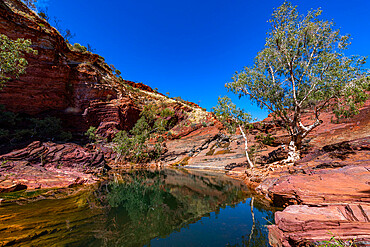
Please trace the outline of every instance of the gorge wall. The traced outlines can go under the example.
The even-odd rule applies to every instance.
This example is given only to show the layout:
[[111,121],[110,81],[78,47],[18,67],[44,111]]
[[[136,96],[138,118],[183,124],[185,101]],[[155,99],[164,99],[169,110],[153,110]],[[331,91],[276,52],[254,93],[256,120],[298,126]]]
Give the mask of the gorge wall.
[[[82,52],[75,49],[67,43],[55,28],[51,27],[47,21],[39,17],[18,0],[0,1],[0,33],[7,35],[11,39],[23,38],[32,40],[32,48],[38,50],[38,55],[27,55],[26,58],[29,64],[25,74],[6,83],[6,87],[0,91],[0,104],[5,105],[6,110],[34,115],[40,114],[45,112],[58,115],[75,129],[86,129],[89,124],[84,116],[84,112],[89,108],[94,101],[107,102],[116,99],[120,91],[120,85],[117,78],[113,75],[112,71],[101,56],[86,51]],[[101,120],[94,119],[94,125]]]

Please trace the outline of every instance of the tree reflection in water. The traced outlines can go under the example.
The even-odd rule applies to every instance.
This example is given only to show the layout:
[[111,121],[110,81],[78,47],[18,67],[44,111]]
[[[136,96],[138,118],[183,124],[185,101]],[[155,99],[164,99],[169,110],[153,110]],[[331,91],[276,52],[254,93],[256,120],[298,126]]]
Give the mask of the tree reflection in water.
[[128,173],[116,174],[110,179],[102,183],[96,188],[85,189],[65,198],[30,202],[25,205],[9,204],[0,206],[0,226],[1,232],[0,245],[39,246],[141,246],[146,245],[163,246],[163,241],[172,246],[190,246],[189,241],[192,240],[192,245],[200,246],[199,241],[205,246],[214,246],[239,243],[239,246],[267,246],[267,238],[264,217],[272,218],[272,213],[254,200],[255,226],[250,241],[249,237],[253,223],[247,197],[251,194],[239,181],[228,178],[223,174],[167,169],[159,171],[135,171]]
[[[165,238],[173,232],[186,227],[212,212],[217,211],[229,205],[233,206],[247,197],[246,189],[237,181],[228,178],[220,174],[216,175],[207,173],[196,173],[174,170],[165,170],[163,171],[135,171],[131,173],[116,175],[114,180],[101,187],[108,191],[102,204],[109,208],[106,212],[106,227],[100,230],[100,240],[107,246],[132,246],[149,245],[152,238]],[[254,227],[255,227],[250,243],[254,243],[257,237],[261,238],[261,243],[266,243],[267,239],[264,229],[256,219]]]
[[[228,247],[256,247],[269,246],[267,224],[271,224],[274,220],[274,213],[270,211],[264,210],[261,206],[257,204],[258,209],[257,207],[258,213],[259,213],[265,216],[266,217],[262,217],[262,220],[255,217],[254,206],[254,198],[252,197],[250,202],[251,208],[251,213],[253,225],[251,226],[251,230],[249,234],[246,234],[241,237],[241,241],[239,243],[233,244],[227,244]],[[264,221],[264,224],[260,223]]]

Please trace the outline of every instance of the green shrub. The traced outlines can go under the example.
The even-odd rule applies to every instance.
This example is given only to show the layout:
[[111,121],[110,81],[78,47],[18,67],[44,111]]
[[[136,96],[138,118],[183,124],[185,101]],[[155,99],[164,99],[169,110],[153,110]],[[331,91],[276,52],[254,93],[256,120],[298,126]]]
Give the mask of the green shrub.
[[82,52],[82,53],[87,51],[87,48],[85,46],[78,44],[80,43],[75,43],[73,46],[73,48],[75,51]]
[[68,141],[72,138],[72,134],[63,130],[62,124],[60,119],[54,117],[36,118],[31,117],[27,116],[22,116],[18,114],[10,112],[4,111],[4,107],[0,105],[0,138],[3,142],[1,143],[4,145],[15,144],[21,142],[32,140],[49,141]]
[[160,111],[160,116],[164,118],[171,117],[175,116],[174,115],[174,111],[173,110],[168,108],[165,108]]
[[90,142],[94,142],[98,140],[98,137],[96,131],[97,133],[97,128],[92,126],[91,125],[85,134],[85,136],[87,136],[89,138]]
[[157,159],[160,155],[162,151],[162,147],[159,143],[149,144],[148,142],[152,134],[152,129],[147,122],[145,117],[141,117],[130,132],[131,135],[125,131],[121,131],[117,133],[113,141],[116,145],[115,150],[119,155],[119,160],[125,160],[137,163],[141,163],[146,162],[150,160]]
[[162,143],[164,140],[162,134],[174,126],[177,122],[176,118],[174,118],[174,111],[169,108],[161,109],[156,105],[150,104],[145,106],[140,115],[140,118],[130,132],[120,131],[113,140],[116,145],[115,151],[119,154],[119,159],[139,163],[140,163],[159,158],[162,152]]
[[34,131],[31,129],[18,129],[20,130],[15,130],[13,134],[11,136],[11,142],[20,142],[25,140],[30,139],[35,136],[35,131]]
[[37,137],[41,140],[54,140],[67,141],[71,139],[72,138],[72,134],[68,132],[63,131],[61,120],[55,117],[47,117],[43,119],[31,118],[30,120],[34,127],[33,128],[36,137]]
[[11,112],[9,112],[5,111],[5,109],[4,105],[0,105],[0,126],[15,126],[19,118],[18,114]]
[[275,138],[270,134],[266,134],[268,135],[266,137],[262,132],[260,135],[256,135],[255,138],[260,144],[261,146],[266,145],[271,145]]

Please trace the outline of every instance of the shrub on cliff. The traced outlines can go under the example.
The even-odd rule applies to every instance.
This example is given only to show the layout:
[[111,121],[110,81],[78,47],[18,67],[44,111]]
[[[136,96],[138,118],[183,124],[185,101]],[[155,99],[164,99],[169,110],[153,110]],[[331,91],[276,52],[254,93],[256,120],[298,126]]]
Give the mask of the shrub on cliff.
[[75,43],[73,46],[73,50],[76,51],[80,52],[82,53],[87,51],[87,48],[86,47],[79,44],[80,43]]
[[125,160],[138,163],[146,162],[158,158],[162,151],[161,143],[149,143],[149,139],[151,138],[153,129],[149,127],[145,117],[141,117],[138,121],[134,127],[130,132],[130,136],[126,131],[122,131],[118,132],[113,141],[116,145],[115,150],[118,154],[118,160]]
[[123,160],[140,163],[159,158],[162,152],[162,145],[163,139],[161,134],[173,127],[176,123],[174,116],[174,111],[168,108],[162,109],[155,105],[151,105],[144,106],[144,109],[141,113],[141,117],[130,132],[120,131],[113,140],[116,145],[115,150],[118,154],[118,159]]
[[[302,141],[310,132],[321,124],[320,112],[332,104],[338,116],[350,116],[356,112],[361,102],[365,102],[366,96],[364,89],[369,86],[370,72],[363,69],[366,59],[358,56],[345,56],[344,51],[350,43],[350,39],[348,35],[341,36],[338,30],[333,29],[333,23],[328,21],[320,20],[321,10],[312,10],[305,16],[298,13],[296,7],[286,2],[274,11],[270,21],[271,29],[267,36],[265,45],[263,50],[259,52],[254,60],[254,65],[236,73],[233,78],[233,82],[226,84],[226,88],[240,97],[247,96],[254,102],[262,108],[268,109],[276,117],[281,119],[291,138],[289,146],[289,157],[285,162],[290,163],[299,159]],[[313,121],[309,124],[303,124],[301,120],[301,113],[308,103],[314,106],[311,113]]]
[[35,54],[36,56],[37,51],[31,48],[31,41],[20,38],[16,40],[12,40],[5,35],[0,33],[0,90],[4,85],[4,83],[8,81],[13,77],[17,77],[25,72],[28,63],[24,56],[25,53]]
[[87,136],[90,142],[95,142],[99,139],[97,133],[97,128],[92,126],[91,125],[87,131],[86,130],[85,136]]

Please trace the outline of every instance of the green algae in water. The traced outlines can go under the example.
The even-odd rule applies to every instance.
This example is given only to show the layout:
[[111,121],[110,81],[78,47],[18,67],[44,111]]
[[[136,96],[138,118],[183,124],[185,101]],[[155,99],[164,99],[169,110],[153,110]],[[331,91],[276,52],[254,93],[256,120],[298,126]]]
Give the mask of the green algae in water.
[[5,204],[0,207],[0,245],[17,246],[140,246],[148,245],[155,246],[187,246],[191,245],[216,246],[241,246],[252,245],[267,246],[267,239],[266,218],[272,221],[272,212],[257,203],[254,204],[255,218],[255,230],[250,238],[252,224],[248,195],[248,191],[239,181],[233,180],[221,174],[175,170],[141,171],[119,174],[109,181],[102,182],[97,188],[81,191],[66,198],[36,201],[25,205]]

